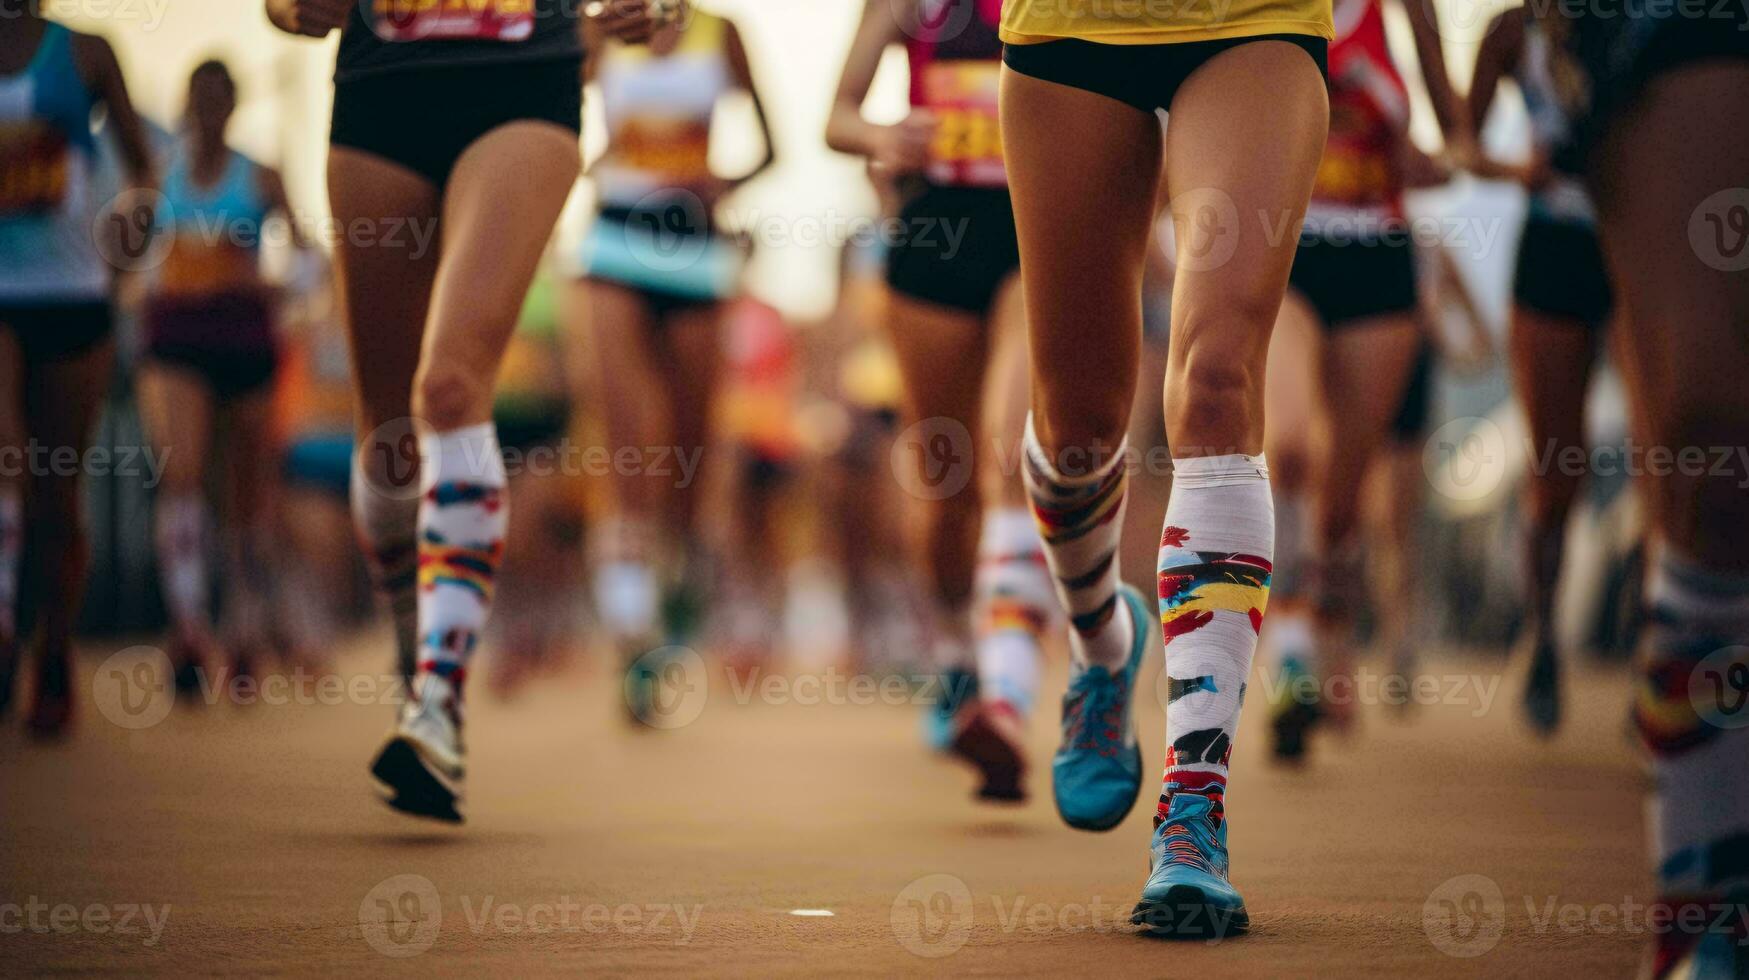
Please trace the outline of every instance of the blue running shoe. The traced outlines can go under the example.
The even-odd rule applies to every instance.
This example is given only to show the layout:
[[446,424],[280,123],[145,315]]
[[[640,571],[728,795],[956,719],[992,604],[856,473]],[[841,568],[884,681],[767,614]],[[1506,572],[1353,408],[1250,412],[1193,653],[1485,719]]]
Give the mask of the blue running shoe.
[[1132,706],[1136,677],[1152,633],[1148,602],[1135,588],[1123,583],[1117,596],[1135,624],[1130,656],[1122,670],[1115,674],[1098,664],[1074,673],[1063,701],[1063,741],[1053,761],[1053,789],[1058,812],[1069,826],[1082,830],[1106,831],[1120,824],[1134,806],[1140,792],[1142,777],[1142,758],[1133,723]]
[[1225,822],[1216,818],[1211,800],[1199,794],[1181,793],[1173,797],[1168,816],[1156,829],[1151,846],[1152,870],[1130,922],[1145,926],[1155,934],[1182,938],[1213,939],[1244,933],[1248,928],[1248,915],[1242,898],[1229,882]]
[[930,750],[944,753],[950,750],[957,734],[956,718],[962,706],[975,701],[978,696],[978,678],[975,672],[960,668],[950,668],[941,671],[937,676],[938,686],[935,699],[926,709],[923,719],[924,739]]

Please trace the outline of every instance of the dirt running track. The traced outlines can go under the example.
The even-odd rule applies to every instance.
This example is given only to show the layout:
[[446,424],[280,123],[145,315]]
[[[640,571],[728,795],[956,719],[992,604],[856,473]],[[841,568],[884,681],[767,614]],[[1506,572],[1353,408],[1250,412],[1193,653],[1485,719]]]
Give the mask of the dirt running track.
[[[115,725],[86,698],[79,733],[61,747],[31,746],[10,722],[0,753],[0,972],[388,974],[1053,974],[1145,976],[1631,976],[1643,937],[1616,914],[1648,896],[1641,815],[1645,781],[1624,738],[1621,677],[1579,677],[1570,727],[1553,744],[1534,744],[1518,727],[1510,682],[1484,712],[1475,689],[1398,721],[1383,707],[1366,708],[1359,734],[1344,745],[1326,741],[1309,769],[1290,773],[1266,767],[1260,698],[1246,714],[1229,799],[1235,874],[1252,910],[1252,934],[1213,945],[1144,939],[1123,923],[1144,876],[1151,796],[1115,832],[1093,836],[1061,827],[1048,801],[1048,770],[1033,772],[1034,801],[1019,809],[990,809],[969,800],[970,777],[919,748],[915,708],[886,704],[743,703],[719,676],[697,720],[673,731],[633,733],[622,719],[605,676],[585,669],[503,705],[480,695],[471,712],[469,824],[457,830],[408,820],[383,808],[368,789],[364,766],[391,713],[380,704],[228,704],[177,712],[139,731]],[[1141,712],[1151,771],[1159,762],[1163,716],[1154,700]],[[83,691],[104,694],[103,653],[89,650]],[[151,906],[160,930],[154,942],[142,909],[122,936],[115,930],[132,905]],[[363,642],[341,662],[362,676],[376,663]],[[1041,760],[1053,742],[1050,720],[1038,718],[1033,742]],[[1444,665],[1450,684],[1487,666]]]

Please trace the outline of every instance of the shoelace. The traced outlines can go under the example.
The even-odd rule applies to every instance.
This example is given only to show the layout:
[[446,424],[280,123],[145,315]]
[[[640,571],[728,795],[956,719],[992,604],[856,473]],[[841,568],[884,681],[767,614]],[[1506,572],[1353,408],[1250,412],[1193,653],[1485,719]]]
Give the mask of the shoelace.
[[[1075,749],[1095,752],[1104,757],[1117,757],[1122,739],[1124,689],[1125,684],[1121,675],[1112,675],[1109,683],[1088,683],[1090,671],[1076,678],[1073,690],[1065,706],[1065,743]],[[1097,723],[1089,726],[1089,718]]]
[[1161,831],[1163,853],[1162,864],[1187,867],[1214,875],[1214,869],[1208,857],[1208,851],[1212,850],[1213,842],[1204,843],[1185,821],[1177,820],[1165,825]]

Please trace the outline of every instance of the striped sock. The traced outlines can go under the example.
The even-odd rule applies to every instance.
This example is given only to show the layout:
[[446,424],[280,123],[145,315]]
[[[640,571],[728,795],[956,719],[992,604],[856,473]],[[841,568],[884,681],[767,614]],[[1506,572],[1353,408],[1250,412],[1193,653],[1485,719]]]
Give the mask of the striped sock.
[[206,542],[207,521],[204,504],[199,494],[167,494],[157,502],[155,510],[155,545],[160,581],[167,609],[176,628],[204,633],[210,627],[208,607],[209,585]]
[[1098,664],[1114,670],[1126,663],[1132,643],[1134,626],[1128,617],[1115,615],[1119,581],[1118,550],[1126,502],[1126,439],[1101,467],[1083,476],[1069,477],[1060,473],[1039,442],[1029,414],[1024,440],[1025,448],[1023,474],[1058,595],[1073,627],[1070,642],[1072,656],[1083,666]]
[[1227,455],[1174,460],[1174,480],[1159,552],[1158,579],[1168,687],[1166,764],[1156,822],[1166,819],[1175,793],[1196,793],[1209,797],[1219,818],[1223,816],[1231,749],[1269,591],[1274,535],[1273,505],[1264,457]]
[[418,617],[421,645],[418,673],[444,679],[458,695],[464,683],[468,664],[486,623],[508,524],[507,479],[494,426],[490,422],[426,437],[423,458],[436,467],[418,515]]
[[1031,515],[1024,507],[994,509],[986,515],[980,545],[981,554],[974,586],[974,600],[979,687],[982,700],[1009,703],[1022,717],[1029,713],[1036,697],[1040,676],[1040,650],[1043,635],[1057,615],[1058,606],[1042,543]]
[[361,448],[354,458],[351,474],[351,504],[355,529],[377,590],[388,601],[392,614],[399,669],[403,679],[411,680],[418,660],[417,622],[418,549],[417,530],[419,495],[415,492],[384,492],[391,485],[381,473],[372,473],[371,466],[381,467],[380,455]]
[[21,493],[14,485],[0,486],[0,642],[16,638],[16,612],[18,597],[19,570],[22,558],[24,532]]
[[1662,895],[1694,897],[1724,894],[1749,888],[1749,722],[1749,576],[1704,568],[1666,549],[1649,572],[1645,591],[1652,624],[1637,664],[1636,724],[1652,756],[1655,789],[1651,807],[1653,846]]

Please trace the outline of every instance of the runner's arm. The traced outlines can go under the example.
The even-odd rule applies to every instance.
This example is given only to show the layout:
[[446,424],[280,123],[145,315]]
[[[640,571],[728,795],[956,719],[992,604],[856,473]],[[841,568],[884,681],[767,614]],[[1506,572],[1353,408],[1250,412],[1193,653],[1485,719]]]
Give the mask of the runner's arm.
[[862,108],[886,50],[899,41],[902,34],[890,0],[868,0],[844,66],[827,124],[826,143],[835,151],[869,157],[879,154],[886,128],[873,124],[864,119]]

